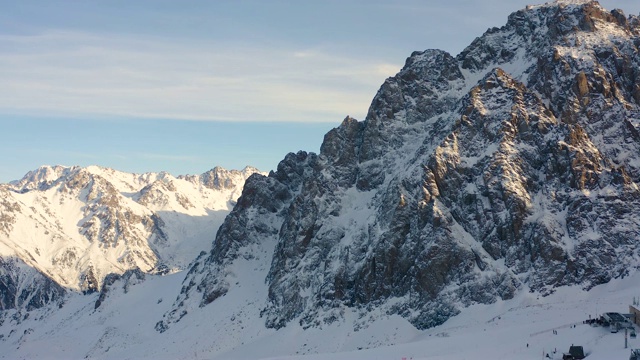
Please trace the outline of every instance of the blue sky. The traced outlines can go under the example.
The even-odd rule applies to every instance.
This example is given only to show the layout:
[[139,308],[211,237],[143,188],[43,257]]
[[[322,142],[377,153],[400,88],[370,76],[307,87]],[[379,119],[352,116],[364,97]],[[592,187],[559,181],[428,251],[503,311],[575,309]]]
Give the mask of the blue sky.
[[[517,0],[455,0],[445,1],[413,0],[360,0],[288,1],[268,0],[168,1],[164,0],[110,1],[7,0],[0,2],[0,117],[1,140],[0,183],[16,179],[41,165],[99,165],[130,172],[167,171],[174,174],[201,173],[217,165],[233,169],[251,165],[266,171],[273,169],[288,151],[318,151],[324,134],[348,115],[363,119],[373,96],[386,77],[396,74],[411,51],[438,48],[456,54],[489,27],[504,25],[508,14],[532,2]],[[600,3],[608,9],[621,8],[627,13],[640,13],[638,0],[604,0]]]

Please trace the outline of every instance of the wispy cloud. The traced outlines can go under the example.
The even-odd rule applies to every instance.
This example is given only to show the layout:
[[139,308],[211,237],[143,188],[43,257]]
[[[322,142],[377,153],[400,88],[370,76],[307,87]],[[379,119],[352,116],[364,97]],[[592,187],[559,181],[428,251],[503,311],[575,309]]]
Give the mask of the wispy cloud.
[[80,117],[93,116],[112,116],[201,120],[256,121],[337,121],[345,115],[363,116],[377,88],[385,78],[397,72],[400,67],[371,59],[346,57],[334,54],[330,49],[302,49],[266,47],[255,44],[233,44],[199,40],[179,41],[154,37],[120,37],[74,32],[46,32],[38,35],[0,36],[0,112]]
[[151,160],[155,160],[175,162],[189,162],[198,163],[203,161],[203,159],[199,157],[195,156],[189,156],[173,155],[154,153],[135,153],[130,157]]

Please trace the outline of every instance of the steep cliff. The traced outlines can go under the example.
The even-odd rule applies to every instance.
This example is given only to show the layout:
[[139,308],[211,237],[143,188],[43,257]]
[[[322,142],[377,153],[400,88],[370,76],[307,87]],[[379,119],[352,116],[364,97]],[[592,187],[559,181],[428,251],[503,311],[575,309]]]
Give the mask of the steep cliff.
[[512,298],[519,290],[551,294],[558,286],[578,284],[587,289],[634,271],[639,262],[638,234],[640,229],[640,144],[638,134],[640,119],[640,19],[617,10],[609,12],[594,1],[560,1],[526,8],[509,16],[506,26],[490,29],[456,57],[437,49],[413,53],[397,75],[386,80],[373,100],[365,121],[348,118],[326,135],[319,155],[302,152],[288,155],[269,176],[255,175],[247,180],[242,196],[219,230],[210,253],[201,255],[189,272],[174,307],[155,328],[162,331],[187,314],[186,308],[204,306],[226,294],[233,285],[228,269],[237,258],[272,257],[266,280],[270,291],[262,312],[267,326],[279,328],[295,319],[305,326],[317,326],[339,319],[348,307],[364,314],[373,307],[406,317],[418,328],[437,326],[466,306]]

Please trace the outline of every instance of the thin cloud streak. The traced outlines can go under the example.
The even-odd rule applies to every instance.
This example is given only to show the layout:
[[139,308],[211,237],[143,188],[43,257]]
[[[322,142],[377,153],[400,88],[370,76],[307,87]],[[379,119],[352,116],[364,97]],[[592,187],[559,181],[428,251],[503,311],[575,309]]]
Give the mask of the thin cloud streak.
[[120,38],[73,32],[52,32],[34,36],[0,36],[0,77],[4,85],[0,91],[0,112],[44,116],[112,116],[198,120],[335,122],[348,114],[364,116],[373,95],[384,79],[398,71],[398,67],[380,61],[334,56],[330,49],[295,49],[263,47],[253,44],[233,45],[191,40],[183,43],[169,42],[159,38]]
[[189,162],[198,163],[203,162],[203,159],[199,157],[193,156],[169,155],[165,154],[151,153],[137,153],[130,157],[136,158],[147,159],[167,161],[174,161]]

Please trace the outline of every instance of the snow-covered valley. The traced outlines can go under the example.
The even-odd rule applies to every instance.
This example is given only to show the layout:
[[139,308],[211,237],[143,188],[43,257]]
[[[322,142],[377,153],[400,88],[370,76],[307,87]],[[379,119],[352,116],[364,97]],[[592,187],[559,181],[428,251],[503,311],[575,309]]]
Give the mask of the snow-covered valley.
[[420,331],[400,316],[346,309],[344,319],[318,328],[304,328],[294,322],[281,330],[266,329],[260,315],[267,289],[264,280],[269,263],[264,259],[240,260],[233,267],[233,276],[241,286],[234,287],[228,294],[204,308],[194,310],[199,314],[188,317],[162,334],[154,330],[153,325],[169,310],[176,293],[180,291],[183,274],[149,275],[144,281],[131,283],[125,293],[123,282],[116,282],[99,308],[93,307],[100,294],[70,296],[60,309],[41,309],[31,312],[26,319],[14,312],[5,312],[0,329],[0,359],[79,359],[84,358],[107,359],[280,359],[284,360],[425,359],[453,360],[464,359],[542,359],[542,353],[549,353],[552,359],[560,359],[572,344],[583,346],[590,359],[627,359],[631,348],[640,348],[640,338],[630,339],[625,350],[624,331],[612,334],[608,327],[595,327],[582,322],[605,312],[628,312],[628,307],[640,294],[640,274],[614,280],[587,292],[577,287],[561,287],[553,295],[542,297],[534,293],[522,292],[516,298],[487,305],[477,305],[464,309],[461,314],[434,328]]

